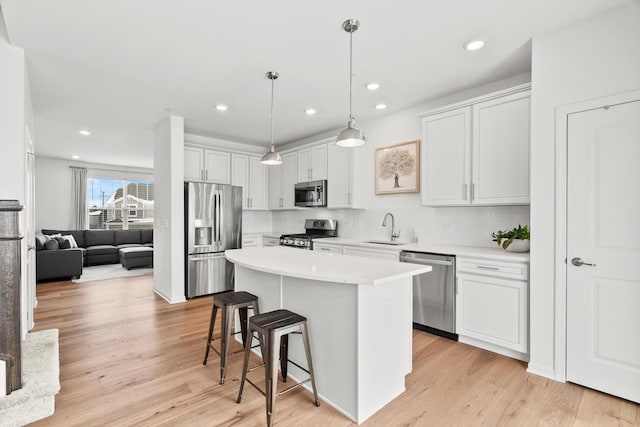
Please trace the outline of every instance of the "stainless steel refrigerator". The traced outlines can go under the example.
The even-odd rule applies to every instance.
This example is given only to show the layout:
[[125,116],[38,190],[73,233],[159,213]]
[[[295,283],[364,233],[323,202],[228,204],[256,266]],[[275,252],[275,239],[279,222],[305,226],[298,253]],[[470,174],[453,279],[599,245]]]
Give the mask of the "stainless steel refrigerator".
[[224,250],[240,248],[242,228],[242,187],[236,186],[195,182],[185,182],[184,186],[185,200],[185,290],[187,299],[234,289],[234,266],[225,259]]

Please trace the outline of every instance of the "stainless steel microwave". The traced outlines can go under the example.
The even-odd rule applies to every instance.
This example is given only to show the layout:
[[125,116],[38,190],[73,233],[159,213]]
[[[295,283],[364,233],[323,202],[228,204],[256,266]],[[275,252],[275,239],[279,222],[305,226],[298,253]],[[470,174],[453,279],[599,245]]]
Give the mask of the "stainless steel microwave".
[[295,206],[306,207],[325,207],[327,204],[327,180],[319,180],[315,181],[306,182],[295,184]]

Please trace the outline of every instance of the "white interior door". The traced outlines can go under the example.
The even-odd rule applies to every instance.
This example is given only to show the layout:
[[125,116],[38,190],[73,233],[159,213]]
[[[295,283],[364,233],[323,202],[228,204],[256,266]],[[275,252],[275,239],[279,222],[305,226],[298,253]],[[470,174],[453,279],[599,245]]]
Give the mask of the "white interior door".
[[640,217],[640,100],[603,108],[571,114],[568,119],[567,240],[567,380],[640,403],[640,228],[638,224]]

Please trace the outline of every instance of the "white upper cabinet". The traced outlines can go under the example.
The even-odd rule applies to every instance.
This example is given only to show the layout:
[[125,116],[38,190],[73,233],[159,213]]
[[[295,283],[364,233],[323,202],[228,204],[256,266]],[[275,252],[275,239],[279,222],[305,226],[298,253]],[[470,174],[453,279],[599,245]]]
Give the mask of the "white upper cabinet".
[[328,156],[327,177],[328,183],[327,198],[327,208],[348,208],[352,207],[353,198],[352,195],[352,149],[338,146],[333,142],[328,144]]
[[529,204],[529,187],[530,92],[527,91],[483,102],[473,106],[473,183],[472,203],[480,204]]
[[527,84],[520,87],[491,94],[433,112],[422,115],[422,204],[429,206],[483,205],[516,205],[529,203],[529,152],[530,92]]
[[297,182],[303,182],[327,179],[327,143],[299,150],[298,151],[298,167]]
[[425,117],[422,122],[423,141],[422,158],[422,202],[426,205],[444,205],[449,206],[469,204],[471,153],[471,107],[464,107],[431,116]]
[[294,187],[297,181],[297,174],[298,168],[297,164],[298,154],[297,152],[282,153],[283,164],[279,166],[272,166],[268,167],[269,173],[269,210],[290,209],[295,208]]
[[231,183],[230,157],[230,153],[200,148],[184,146],[184,181],[200,181],[214,183],[227,184]]
[[204,150],[204,171],[205,181],[210,183],[231,184],[230,153],[211,150]]
[[184,181],[204,181],[204,151],[203,149],[185,146],[184,149]]
[[242,208],[245,210],[266,210],[267,173],[266,166],[260,163],[261,156],[251,156],[243,154],[232,153],[231,156],[232,171],[231,184],[241,186],[243,190],[243,195]]

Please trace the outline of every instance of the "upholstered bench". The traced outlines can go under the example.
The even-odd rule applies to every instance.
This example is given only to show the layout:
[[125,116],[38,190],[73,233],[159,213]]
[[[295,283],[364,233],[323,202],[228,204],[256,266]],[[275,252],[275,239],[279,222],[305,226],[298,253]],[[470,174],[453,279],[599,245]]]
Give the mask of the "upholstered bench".
[[126,248],[119,249],[119,257],[121,265],[128,270],[135,267],[149,266],[153,266],[153,247],[128,247]]

